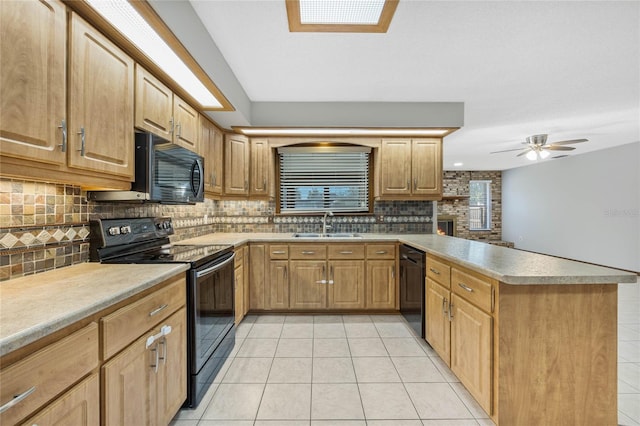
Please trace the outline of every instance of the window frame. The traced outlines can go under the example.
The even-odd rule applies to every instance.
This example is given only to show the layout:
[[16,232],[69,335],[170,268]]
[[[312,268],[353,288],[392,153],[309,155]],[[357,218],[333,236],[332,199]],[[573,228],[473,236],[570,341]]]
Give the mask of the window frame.
[[[492,231],[492,205],[493,201],[492,194],[492,180],[469,180],[469,231]],[[473,197],[471,187],[475,183],[482,183],[485,187],[485,199],[486,207],[478,204],[472,204]],[[474,219],[473,208],[485,207],[484,216],[479,219],[482,225],[483,218],[485,222],[485,227],[474,227]]]

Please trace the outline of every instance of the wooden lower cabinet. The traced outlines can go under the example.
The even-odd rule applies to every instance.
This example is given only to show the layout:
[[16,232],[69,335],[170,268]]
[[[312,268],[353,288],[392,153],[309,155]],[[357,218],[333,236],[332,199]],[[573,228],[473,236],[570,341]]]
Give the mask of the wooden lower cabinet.
[[364,289],[365,285],[365,260],[333,260],[328,262],[329,272],[329,281],[327,287],[327,307],[331,309],[363,309],[365,305]]
[[245,283],[244,252],[243,247],[235,250],[234,281],[234,302],[235,324],[239,324],[242,320],[244,316],[244,291]]
[[98,425],[100,422],[100,395],[99,376],[97,373],[92,375],[52,402],[37,415],[25,422],[24,425],[60,425],[89,426]]
[[366,308],[377,309],[396,309],[396,275],[395,271],[396,265],[396,260],[368,260],[366,264],[367,271],[366,290]]
[[455,294],[452,296],[451,347],[450,368],[475,398],[480,405],[487,413],[491,413],[492,357],[492,317]]
[[327,305],[326,298],[327,284],[327,272],[326,261],[314,260],[305,261],[303,260],[292,260],[289,262],[290,270],[290,309],[324,309]]
[[426,286],[426,302],[425,300],[426,322],[426,339],[432,347],[445,362],[448,365],[450,365],[450,324],[447,310],[449,305],[450,295],[449,291],[432,280],[427,277]]
[[265,305],[265,296],[268,277],[268,264],[269,260],[267,256],[267,244],[249,244],[249,269],[248,273],[249,277],[249,299],[248,306],[249,310],[259,310],[268,309]]
[[[103,424],[108,425],[130,425],[134,426],[168,424],[186,398],[186,309],[182,308],[154,329],[145,334],[108,362],[102,368],[102,375],[104,391]],[[147,347],[147,338],[160,332],[161,326],[171,326],[171,332]]]
[[269,263],[267,306],[270,309],[289,309],[289,284],[288,261],[284,260],[274,260]]

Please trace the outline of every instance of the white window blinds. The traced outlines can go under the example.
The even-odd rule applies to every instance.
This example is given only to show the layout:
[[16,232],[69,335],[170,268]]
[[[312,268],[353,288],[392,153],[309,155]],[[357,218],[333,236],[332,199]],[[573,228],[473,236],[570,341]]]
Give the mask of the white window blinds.
[[279,193],[280,213],[321,212],[327,211],[338,212],[369,212],[369,180],[370,148],[362,147],[286,147],[278,149],[280,186]]

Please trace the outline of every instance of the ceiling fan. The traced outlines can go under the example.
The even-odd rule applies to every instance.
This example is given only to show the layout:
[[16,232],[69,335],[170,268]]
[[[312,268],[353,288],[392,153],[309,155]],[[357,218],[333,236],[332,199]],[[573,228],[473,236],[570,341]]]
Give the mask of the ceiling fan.
[[515,151],[523,151],[516,156],[519,157],[525,155],[529,160],[533,161],[549,157],[550,153],[549,151],[570,151],[575,149],[575,147],[564,146],[577,143],[587,142],[589,139],[579,139],[560,141],[552,143],[547,145],[547,134],[538,134],[526,138],[526,142],[521,142],[527,146],[523,148],[510,149],[492,152],[490,154]]

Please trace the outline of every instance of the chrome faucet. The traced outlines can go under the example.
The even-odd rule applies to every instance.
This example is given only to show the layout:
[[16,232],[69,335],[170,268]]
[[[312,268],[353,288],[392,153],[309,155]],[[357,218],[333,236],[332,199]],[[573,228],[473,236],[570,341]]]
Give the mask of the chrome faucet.
[[322,224],[322,236],[326,236],[328,227],[329,228],[331,228],[331,225],[327,225],[327,216],[331,216],[332,217],[334,216],[332,212],[330,211],[326,211],[323,217]]

